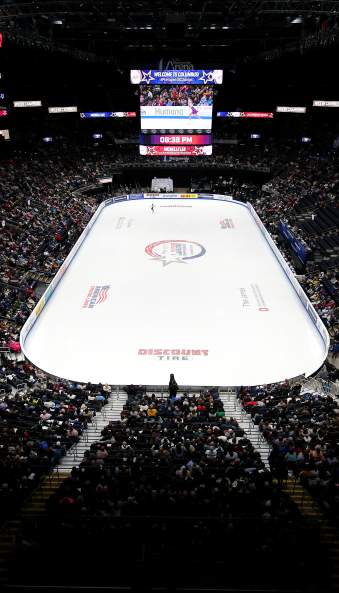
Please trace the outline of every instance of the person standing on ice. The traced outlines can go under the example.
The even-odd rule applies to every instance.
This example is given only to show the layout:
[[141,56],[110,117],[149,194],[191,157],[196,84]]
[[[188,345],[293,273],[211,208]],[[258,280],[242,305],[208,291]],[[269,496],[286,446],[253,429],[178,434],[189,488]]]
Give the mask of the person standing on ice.
[[154,213],[155,209],[153,202],[151,206],[152,213]]
[[170,374],[169,389],[170,400],[171,399],[175,399],[179,388],[174,376],[174,374]]

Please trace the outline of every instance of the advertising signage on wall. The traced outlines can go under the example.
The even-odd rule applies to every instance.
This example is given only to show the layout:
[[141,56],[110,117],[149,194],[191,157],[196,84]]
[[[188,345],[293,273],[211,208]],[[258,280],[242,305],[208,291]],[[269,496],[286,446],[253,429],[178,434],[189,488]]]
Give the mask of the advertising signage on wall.
[[280,220],[279,225],[279,229],[280,233],[286,240],[290,245],[292,249],[297,256],[304,265],[307,259],[308,253],[306,246],[298,239],[290,229],[286,223]]

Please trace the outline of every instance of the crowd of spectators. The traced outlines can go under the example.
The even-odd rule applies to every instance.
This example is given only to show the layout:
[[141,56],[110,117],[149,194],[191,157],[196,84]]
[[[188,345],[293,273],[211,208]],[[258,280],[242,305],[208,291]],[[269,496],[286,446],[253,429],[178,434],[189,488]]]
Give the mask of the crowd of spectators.
[[[288,470],[299,474],[304,483],[329,511],[336,512],[338,459],[336,414],[332,399],[295,392],[280,395],[278,387],[249,394],[245,389],[241,397],[248,406],[272,447],[270,472],[264,467],[259,454],[233,418],[227,418],[216,391],[197,394],[178,394],[170,399],[147,396],[143,390],[128,388],[128,398],[120,423],[111,423],[103,430],[101,441],[92,444],[79,468],[75,469],[49,502],[50,522],[23,530],[18,553],[27,580],[36,583],[39,574],[43,583],[51,556],[56,557],[60,550],[74,562],[79,551],[79,562],[91,562],[91,541],[100,541],[100,556],[110,568],[112,551],[119,560],[114,573],[126,578],[134,561],[139,580],[141,553],[161,582],[169,556],[176,550],[191,565],[202,557],[213,570],[197,569],[197,574],[209,584],[211,572],[224,583],[228,578],[247,581],[239,560],[246,554],[249,584],[260,581],[259,566],[264,553],[268,567],[261,582],[276,579],[279,572],[278,559],[289,549],[291,571],[300,575],[320,559],[316,533],[307,530],[291,500],[282,493],[279,482]],[[0,273],[0,350],[12,349],[10,355],[0,353],[0,499],[7,518],[76,440],[106,400],[108,388],[72,384],[66,381],[52,380],[23,360],[17,349],[20,328],[34,306],[39,295],[39,279],[49,282],[104,195],[74,192],[77,188],[111,172],[112,155],[100,152],[91,156],[18,159],[8,163],[0,185],[1,234]],[[273,235],[277,237],[276,223],[283,214],[295,228],[293,186],[287,175],[276,192],[260,190],[255,183],[219,180],[223,192],[252,201]],[[331,331],[335,328],[336,308],[323,301],[323,285],[318,270],[304,273],[304,286]],[[130,188],[122,182],[117,190],[127,194]],[[78,550],[74,549],[74,525],[77,533]],[[286,212],[284,199],[291,209]],[[128,161],[128,151],[121,160]],[[232,158],[242,159],[240,152]]]
[[141,107],[146,106],[191,106],[213,105],[213,87],[206,85],[201,86],[197,85],[176,85],[172,86],[156,85],[144,86],[140,87],[140,103]]
[[217,390],[194,394],[181,394],[168,398],[157,398],[154,394],[148,395],[138,388],[128,387],[129,396],[119,423],[110,423],[102,432],[102,440],[92,444],[79,468],[74,468],[69,479],[65,481],[50,503],[51,510],[62,515],[66,513],[102,516],[211,516],[240,515],[270,518],[275,517],[288,517],[294,510],[273,483],[271,474],[266,471],[260,456],[234,418],[227,418]]
[[[99,150],[87,155],[78,153],[68,157],[57,153],[51,158],[45,155],[20,156],[7,162],[0,184],[0,351],[0,399],[1,453],[4,472],[1,489],[5,497],[17,491],[19,497],[33,484],[44,469],[51,466],[72,442],[69,432],[76,430],[79,434],[95,409],[91,394],[66,382],[50,383],[45,377],[20,358],[19,331],[38,299],[39,280],[50,281],[97,206],[97,198],[87,197],[74,191],[82,185],[95,182],[98,177],[110,173],[112,154]],[[238,488],[250,489],[261,488],[263,476],[257,455],[243,436],[235,435],[223,442],[224,432],[230,430],[217,415],[221,410],[198,415],[202,434],[196,435],[193,429],[196,413],[190,410],[193,401],[189,398],[175,404],[169,403],[170,413],[182,419],[170,432],[168,449],[171,461],[175,460],[169,484],[174,488],[185,479],[192,487],[183,498],[192,498],[196,476],[205,477],[204,470],[208,469],[207,481],[210,485],[210,471],[215,455],[227,472],[227,476],[215,490],[216,509],[219,505],[221,488],[234,492]],[[286,167],[286,171],[260,190],[254,183],[220,179],[213,187],[240,199],[250,199],[273,236],[277,239],[277,223],[282,216],[298,232],[294,211],[301,200],[316,199],[316,208],[329,203],[335,205],[338,178],[335,155],[310,159],[303,154]],[[127,450],[137,450],[146,437],[138,435],[135,424],[143,421],[146,433],[155,421],[157,426],[175,422],[166,418],[166,404],[156,402],[155,419],[135,408],[137,401],[130,399],[119,432],[114,431],[113,442],[102,443],[88,453],[81,472],[97,472],[99,483],[103,472],[112,475],[111,458],[127,438]],[[329,329],[335,343],[338,333],[338,303],[327,294],[323,278],[338,283],[334,270],[329,275],[317,269],[305,269],[301,280],[313,303]],[[150,452],[141,461],[146,466],[166,463],[166,456],[156,437],[152,433]],[[136,484],[135,463],[127,453],[128,469],[124,466],[124,456],[120,460],[122,471],[131,472]],[[45,402],[49,389],[57,394],[52,416]],[[193,463],[183,477],[175,473],[182,470],[176,463],[182,453],[185,463]],[[148,492],[144,504],[149,506],[152,495]],[[190,447],[195,447],[198,442],[199,446],[190,459]],[[85,418],[82,406],[88,406],[89,416]],[[188,434],[190,442],[187,454],[185,440]],[[131,434],[136,442],[136,449],[129,441]],[[76,410],[69,406],[74,395]],[[160,494],[157,505],[166,504]],[[213,420],[213,429],[205,423]],[[97,461],[97,452],[104,460]],[[178,454],[172,452],[173,445]]]
[[95,180],[104,163],[97,169],[94,155],[91,161],[79,159],[75,162],[59,156],[53,159],[21,158],[6,163],[0,185],[0,366],[0,497],[7,516],[36,485],[40,476],[54,465],[80,435],[102,404],[101,395],[105,401],[106,396],[100,387],[75,385],[64,381],[52,381],[24,360],[20,353],[19,336],[20,329],[36,303],[38,279],[42,277],[45,283],[50,281],[95,209],[96,201],[91,198],[79,197],[72,191],[83,184]]
[[[307,527],[296,506],[280,487],[279,483],[264,466],[260,456],[233,417],[226,417],[217,389],[198,393],[184,393],[170,387],[170,397],[157,397],[136,386],[127,386],[128,399],[119,422],[112,422],[103,429],[101,441],[92,444],[83,461],[50,499],[48,526],[53,526],[56,542],[51,547],[57,549],[75,529],[82,542],[76,552],[82,560],[88,557],[91,542],[98,539],[103,550],[110,549],[110,558],[120,558],[114,571],[119,574],[127,556],[128,568],[119,579],[133,580],[133,566],[137,566],[138,581],[154,579],[159,583],[181,579],[179,572],[183,571],[184,581],[191,584],[197,578],[200,584],[237,582],[248,585],[289,582],[292,574],[305,575],[297,580],[301,587],[309,580],[300,567],[310,567],[316,558],[322,558],[317,530]],[[39,542],[38,555],[43,558],[47,529],[43,526],[28,533],[28,541]],[[279,565],[285,549],[289,550],[291,559],[282,577]],[[168,571],[168,557],[176,557],[175,576]],[[25,564],[28,573],[37,563],[32,559]],[[263,574],[260,567],[264,557],[268,567]],[[106,579],[105,560],[100,578]],[[318,578],[317,571],[312,571],[313,584]],[[247,571],[240,569],[245,556]],[[27,558],[27,544],[22,552]]]
[[1,518],[9,516],[37,484],[40,477],[58,463],[67,450],[77,441],[89,423],[95,421],[95,414],[104,405],[109,393],[101,386],[73,384],[62,380],[51,380],[27,362],[10,361],[5,359],[1,361],[0,376],[0,482]]
[[[279,153],[278,149],[274,150],[267,147],[259,147],[254,150],[249,150],[249,146],[228,146],[215,144],[213,147],[213,153],[209,156],[197,156],[189,160],[189,166],[197,169],[197,174],[199,174],[201,169],[209,170],[213,167],[219,169],[225,169],[263,173],[269,173],[277,168],[283,157]],[[121,169],[129,168],[131,164],[136,168],[146,169],[154,167],[163,167],[163,157],[157,156],[148,159],[139,154],[139,145],[123,144],[120,148],[114,159],[115,165]],[[171,157],[171,160],[166,162],[166,168],[170,169],[183,168],[187,168],[187,161],[182,157]]]
[[[286,479],[290,475],[300,478],[302,482],[319,501],[325,509],[338,519],[339,515],[339,493],[338,489],[339,477],[339,403],[330,395],[310,387],[299,385],[292,387],[287,384],[252,388],[240,388],[239,397],[246,410],[250,413],[255,424],[257,424],[272,448],[269,458],[270,467],[274,476],[280,480]],[[332,369],[333,378],[338,378],[339,372]]]

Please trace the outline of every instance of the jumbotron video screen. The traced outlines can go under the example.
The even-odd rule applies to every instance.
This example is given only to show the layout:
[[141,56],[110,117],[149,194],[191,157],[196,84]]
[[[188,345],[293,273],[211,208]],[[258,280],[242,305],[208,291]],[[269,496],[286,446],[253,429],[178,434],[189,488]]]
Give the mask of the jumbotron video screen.
[[210,132],[212,128],[213,92],[213,87],[209,85],[204,86],[178,85],[173,85],[167,86],[157,85],[155,86],[140,86],[140,102],[141,128],[142,132],[153,130],[167,130],[174,129],[193,130],[202,129]]
[[135,71],[131,70],[131,81],[135,84],[139,84],[141,133],[139,150],[141,155],[150,156],[203,156],[212,154],[212,140],[213,96],[214,92],[213,85],[222,83],[222,70],[172,71]]

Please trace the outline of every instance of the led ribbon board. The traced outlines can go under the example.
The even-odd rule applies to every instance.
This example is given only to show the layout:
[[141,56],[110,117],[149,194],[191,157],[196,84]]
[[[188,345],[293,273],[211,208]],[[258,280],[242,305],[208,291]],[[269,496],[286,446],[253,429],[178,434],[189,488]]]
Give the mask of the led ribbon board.
[[35,101],[31,101],[27,100],[25,101],[15,101],[13,102],[13,106],[16,108],[37,107],[41,107],[42,106],[42,102],[39,100]]
[[212,154],[212,146],[189,146],[175,145],[167,146],[169,145],[159,146],[148,146],[140,145],[140,154],[144,156],[208,156]]
[[204,145],[212,145],[212,134],[196,134],[192,135],[180,134],[141,134],[141,144],[146,145],[183,145],[187,146]]
[[79,109],[75,106],[70,106],[68,107],[48,107],[48,112],[56,114],[56,113],[60,114],[61,113],[76,113],[78,110]]
[[217,117],[243,118],[249,118],[268,119],[272,119],[273,117],[273,112],[239,112],[224,111],[220,112],[217,112]]
[[103,118],[108,118],[123,117],[127,118],[130,117],[136,117],[136,112],[108,112],[104,111],[106,112],[82,112],[80,113],[80,117],[84,119]]
[[199,84],[222,84],[223,80],[223,70],[207,70],[131,70],[130,75],[131,83],[134,84],[154,85],[161,84]]

